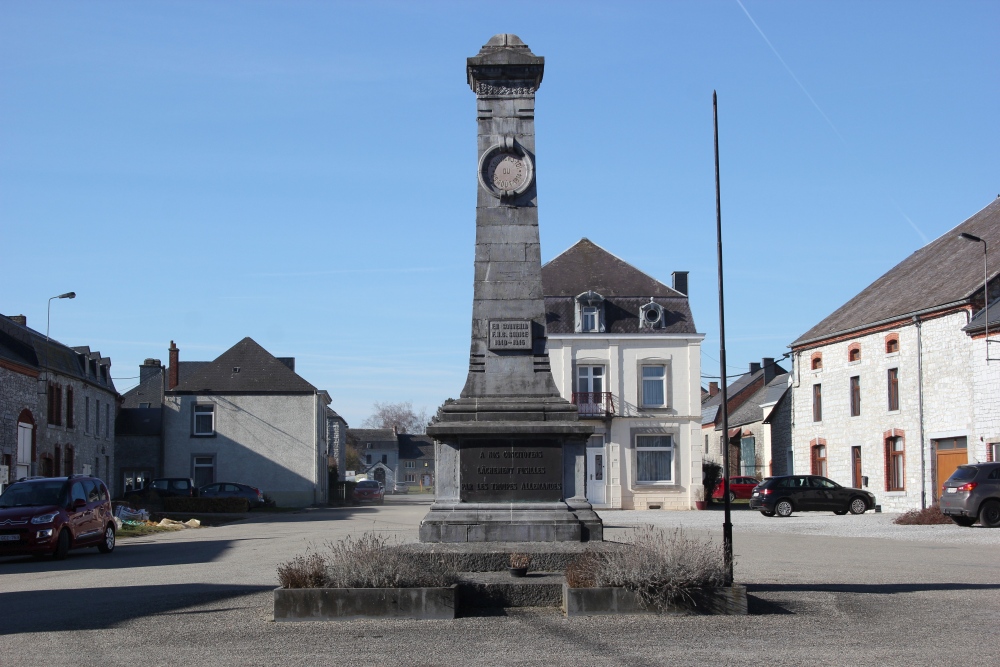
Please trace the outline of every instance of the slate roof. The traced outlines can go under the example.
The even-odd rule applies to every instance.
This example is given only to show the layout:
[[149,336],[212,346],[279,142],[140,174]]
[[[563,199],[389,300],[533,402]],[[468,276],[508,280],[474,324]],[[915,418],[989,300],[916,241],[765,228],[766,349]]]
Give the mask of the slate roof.
[[[203,393],[207,392],[224,393],[316,393],[316,388],[250,338],[246,337],[211,362],[202,362],[198,367],[187,367],[187,377],[180,376],[177,387],[167,393]],[[186,364],[182,363],[178,369],[184,369]]]
[[430,436],[409,434],[398,434],[399,450],[399,458],[406,460],[427,459],[434,460],[434,441]]
[[971,334],[983,332],[986,328],[986,313],[988,310],[989,316],[990,341],[994,340],[993,332],[1000,333],[1000,299],[998,299],[988,304],[988,308],[980,310],[962,330]]
[[[541,267],[542,282],[547,318],[547,329],[550,334],[573,333],[575,326],[575,297],[589,290],[595,291],[605,298],[605,333],[619,334],[632,333],[697,333],[687,296],[662,283],[605,250],[588,239],[584,238]],[[664,326],[658,329],[639,329],[640,307],[652,299],[664,308]]]
[[350,428],[347,431],[347,436],[360,443],[369,442],[387,442],[394,443],[398,441],[395,432],[391,429],[372,429]]
[[884,322],[902,318],[920,311],[965,303],[983,286],[984,265],[981,245],[958,237],[963,232],[982,238],[994,252],[989,255],[988,275],[992,280],[1000,271],[1000,197],[953,229],[916,251],[793,342],[791,346],[796,347]]
[[[89,347],[71,348],[28,327],[19,324],[7,317],[0,314],[0,357],[15,363],[37,369],[47,368],[55,373],[74,378],[117,394],[110,374],[110,359],[101,356],[99,352],[91,352]],[[96,377],[88,373],[85,363],[93,359],[101,361],[108,366],[107,383],[102,382],[99,375]]]
[[788,388],[788,373],[784,373],[772,379],[770,383],[762,387],[755,392],[729,416],[729,428],[741,426],[763,420],[766,416],[763,410],[762,405],[776,402],[784,395]]
[[[775,362],[773,372],[779,373],[766,384],[762,384],[766,374],[763,367],[752,373],[744,373],[727,386],[727,402],[729,407],[728,422],[730,428],[759,421],[764,417],[761,405],[778,400],[787,388],[788,372]],[[722,391],[708,398],[702,404],[702,416],[701,423],[703,427],[716,423],[720,416],[722,400]],[[716,430],[721,429],[721,425],[716,424]]]

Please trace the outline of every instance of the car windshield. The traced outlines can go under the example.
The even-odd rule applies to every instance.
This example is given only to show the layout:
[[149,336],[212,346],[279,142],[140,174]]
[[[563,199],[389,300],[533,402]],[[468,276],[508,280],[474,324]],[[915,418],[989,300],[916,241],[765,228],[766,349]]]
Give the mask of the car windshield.
[[65,483],[64,481],[46,481],[44,482],[16,483],[10,486],[0,497],[0,508],[58,505],[60,501]]
[[362,481],[357,484],[357,488],[378,488],[379,486],[378,482],[372,481]]
[[955,481],[955,482],[971,480],[975,478],[978,471],[977,468],[969,466],[961,466],[955,470],[955,471],[948,480],[950,482]]

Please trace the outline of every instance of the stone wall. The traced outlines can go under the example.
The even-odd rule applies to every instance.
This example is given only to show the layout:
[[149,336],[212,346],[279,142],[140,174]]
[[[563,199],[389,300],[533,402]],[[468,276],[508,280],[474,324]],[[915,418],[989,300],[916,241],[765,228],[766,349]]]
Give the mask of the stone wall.
[[[985,337],[981,336],[971,341],[971,364],[973,379],[974,431],[979,436],[969,442],[969,458],[973,461],[986,461],[990,459],[987,449],[991,444],[1000,443],[1000,337],[991,330],[991,338],[994,342],[990,346],[989,352],[995,360],[987,361],[987,349]],[[995,461],[1000,457],[992,457]]]
[[[844,485],[852,485],[852,447],[861,447],[862,475],[869,478],[868,489],[875,493],[878,502],[886,511],[904,511],[932,503],[935,465],[929,443],[935,437],[967,435],[972,442],[972,384],[969,371],[971,344],[961,329],[969,322],[967,313],[962,311],[922,321],[919,327],[911,322],[898,328],[874,332],[796,353],[792,393],[794,465],[797,474],[809,474],[812,466],[812,441],[826,440],[828,477]],[[905,449],[904,491],[887,491],[885,438],[893,434],[903,436]],[[898,369],[899,410],[888,410],[888,369]],[[850,415],[850,377],[860,378],[861,408],[859,416]],[[822,420],[813,420],[813,385],[822,386]],[[886,353],[886,337],[898,335],[899,352]],[[862,358],[850,362],[848,353],[853,344],[859,347]],[[813,371],[810,361],[818,351],[822,356],[822,368]],[[917,379],[923,375],[922,393]],[[918,342],[923,351],[918,360]]]
[[[36,426],[42,423],[42,413],[38,410],[37,379],[0,366],[0,465],[7,463],[9,456],[8,478],[1,480],[4,484],[14,481],[16,472],[18,418],[23,410],[28,410],[33,415]],[[45,399],[44,394],[41,399]]]

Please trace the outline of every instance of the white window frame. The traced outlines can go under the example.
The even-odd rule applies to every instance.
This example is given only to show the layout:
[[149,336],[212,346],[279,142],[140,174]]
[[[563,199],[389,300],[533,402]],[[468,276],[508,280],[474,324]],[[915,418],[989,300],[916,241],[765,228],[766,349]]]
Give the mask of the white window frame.
[[600,310],[597,306],[581,306],[581,332],[599,332]]
[[[640,407],[647,408],[670,408],[669,384],[668,380],[670,372],[669,362],[660,360],[643,360],[639,362],[638,383],[639,401]],[[663,399],[662,403],[647,403],[645,368],[662,368],[663,374],[661,379],[662,393]],[[653,382],[657,378],[648,378]]]
[[[579,363],[577,366],[577,393],[606,393],[605,387],[607,375],[606,368],[603,364],[591,363]],[[594,389],[594,383],[596,379],[601,386],[600,389]],[[595,373],[598,369],[599,373]],[[584,382],[587,383],[585,387]]]
[[404,462],[404,467],[407,469],[415,469],[415,462],[416,461],[408,460]]
[[[574,330],[578,333],[599,333],[605,331],[604,303],[604,297],[596,292],[590,291],[578,295],[575,299],[575,323]],[[587,318],[593,316],[592,326],[587,326]]]
[[[667,433],[640,433],[633,434],[635,454],[635,484],[642,487],[651,486],[675,486],[677,482],[677,448],[674,435]],[[666,452],[670,454],[670,466],[669,479],[646,480],[640,480],[640,456],[641,452]],[[668,444],[640,444],[643,443],[656,442],[656,439],[666,439]]]
[[[192,435],[198,437],[209,437],[216,435],[215,420],[215,404],[211,403],[197,403],[192,406]],[[210,415],[211,425],[209,431],[199,430],[198,423],[198,416]]]
[[[195,483],[196,487],[214,483],[217,481],[217,465],[216,456],[213,454],[199,453],[191,454],[191,476]],[[203,484],[199,485],[198,480],[198,469],[211,469],[211,479]],[[211,463],[199,463],[199,459],[208,459]]]

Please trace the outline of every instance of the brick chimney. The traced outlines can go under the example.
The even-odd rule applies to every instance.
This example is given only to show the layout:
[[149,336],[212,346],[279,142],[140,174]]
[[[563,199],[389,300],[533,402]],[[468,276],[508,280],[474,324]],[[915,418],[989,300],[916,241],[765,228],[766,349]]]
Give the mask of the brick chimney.
[[20,314],[22,315],[12,315],[8,318],[15,323],[27,327],[26,319],[26,315]]
[[676,271],[672,273],[672,285],[673,289],[686,296],[688,295],[688,271]]
[[719,392],[719,383],[714,381],[709,383],[709,393],[710,397],[716,396]]
[[168,391],[173,389],[179,384],[179,350],[173,341],[171,341],[169,351],[169,368]]
[[751,375],[761,370],[761,366],[759,363],[755,362],[751,362],[749,365],[749,371]]
[[764,378],[765,384],[770,383],[777,375],[774,358],[762,358],[762,364],[764,372]]

